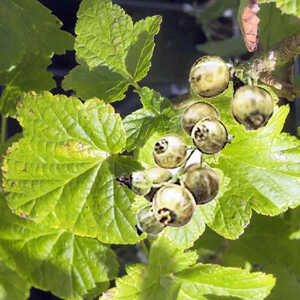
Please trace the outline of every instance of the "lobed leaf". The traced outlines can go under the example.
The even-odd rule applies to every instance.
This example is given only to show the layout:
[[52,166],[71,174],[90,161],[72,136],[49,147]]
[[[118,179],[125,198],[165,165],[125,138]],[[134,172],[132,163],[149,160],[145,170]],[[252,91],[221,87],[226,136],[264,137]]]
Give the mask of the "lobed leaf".
[[9,148],[2,167],[4,179],[3,184],[4,190],[8,192],[7,201],[10,207],[18,214],[24,213],[36,222],[42,222],[50,226],[70,231],[80,235],[95,237],[106,243],[135,243],[140,239],[135,229],[136,219],[129,208],[135,196],[128,188],[120,186],[115,178],[125,173],[130,173],[137,168],[137,164],[128,158],[114,155],[124,150],[125,136],[120,116],[115,114],[112,107],[97,99],[91,99],[82,104],[77,98],[68,98],[64,96],[54,96],[47,92],[40,95],[33,93],[26,94],[18,108],[18,120],[24,128],[24,138]]
[[76,27],[76,32],[77,36],[75,44],[76,52],[81,65],[73,70],[67,77],[63,87],[69,89],[73,88],[79,96],[86,97],[92,97],[96,96],[101,98],[108,102],[123,99],[129,84],[135,84],[146,76],[150,68],[152,55],[154,48],[154,37],[159,31],[161,20],[160,16],[149,17],[133,24],[131,17],[126,14],[122,8],[117,5],[112,4],[111,0],[104,0],[100,2],[96,0],[86,0],[81,3],[78,15],[78,21]]
[[189,251],[185,252],[179,249],[167,239],[161,236],[153,243],[150,251],[149,262],[148,266],[139,264],[127,268],[127,275],[121,278],[117,279],[114,299],[119,300],[131,299],[136,300],[166,299],[170,300],[189,299],[196,299],[207,300],[209,295],[224,296],[234,296],[242,299],[253,300],[257,300],[264,299],[270,292],[276,280],[271,275],[267,275],[263,273],[250,273],[244,270],[236,268],[226,268],[215,265],[195,264],[197,257],[194,252]]
[[114,252],[108,247],[93,239],[89,238],[78,237],[72,233],[56,229],[50,229],[40,224],[36,224],[27,220],[25,215],[21,218],[11,213],[5,204],[2,195],[0,203],[2,213],[0,223],[0,255],[5,262],[19,274],[35,287],[44,290],[49,290],[56,295],[63,298],[75,299],[86,294],[100,283],[104,283],[112,279],[117,275],[118,269],[118,264]]

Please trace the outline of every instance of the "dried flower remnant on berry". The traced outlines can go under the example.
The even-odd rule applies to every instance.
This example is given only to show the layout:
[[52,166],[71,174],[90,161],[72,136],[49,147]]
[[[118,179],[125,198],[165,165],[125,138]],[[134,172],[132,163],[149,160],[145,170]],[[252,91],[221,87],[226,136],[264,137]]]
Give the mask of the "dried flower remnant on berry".
[[183,164],[186,158],[187,154],[187,148],[184,142],[179,136],[169,135],[162,138],[155,143],[153,153],[154,160],[156,164],[160,167],[168,169],[176,168]]
[[177,227],[187,224],[190,220],[194,212],[196,205],[193,195],[185,188],[182,186],[174,184],[169,184],[164,186],[157,191],[154,197],[152,205],[155,216],[159,222],[165,225]]
[[206,154],[213,154],[218,152],[222,150],[229,141],[228,133],[226,127],[220,120],[207,118],[200,121],[193,128],[191,136],[196,147],[202,152]]

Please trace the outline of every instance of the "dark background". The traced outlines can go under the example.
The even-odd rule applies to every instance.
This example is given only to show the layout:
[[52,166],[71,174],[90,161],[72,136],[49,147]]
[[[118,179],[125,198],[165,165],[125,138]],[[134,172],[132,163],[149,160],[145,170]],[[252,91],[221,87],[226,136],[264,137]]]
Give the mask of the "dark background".
[[[163,21],[159,35],[156,38],[156,46],[152,62],[152,68],[146,79],[143,80],[142,85],[146,85],[158,91],[163,95],[169,97],[177,96],[188,92],[188,75],[190,67],[195,60],[202,55],[196,48],[197,44],[205,43],[206,39],[205,33],[194,17],[185,12],[186,8],[194,3],[204,5],[208,0],[197,1],[189,0],[117,0],[113,2],[122,6],[129,15],[131,15],[134,21],[147,16],[159,14],[163,16]],[[76,14],[81,0],[35,0],[40,2],[51,10],[63,23],[62,29],[74,34],[74,30],[76,22]],[[76,64],[75,55],[74,51],[69,51],[64,55],[55,55],[52,64],[48,69],[52,72],[57,83],[57,87],[51,91],[54,93],[64,93],[68,95],[72,94],[72,91],[64,91],[61,87],[61,82],[63,78]],[[113,103],[115,110],[123,116],[137,109],[140,105],[136,95],[129,89],[126,100]],[[291,112],[286,123],[285,130],[295,135],[297,126],[300,126],[300,101],[291,104]],[[126,263],[132,263],[136,262],[136,249],[132,246],[114,246],[120,258],[121,268]],[[223,36],[230,37],[239,34],[234,27],[237,21],[229,17],[220,17],[218,23]],[[46,292],[32,289],[30,300],[54,300],[58,298]],[[21,130],[16,120],[10,119],[8,125],[8,137]],[[296,72],[300,74],[300,62],[296,67]]]

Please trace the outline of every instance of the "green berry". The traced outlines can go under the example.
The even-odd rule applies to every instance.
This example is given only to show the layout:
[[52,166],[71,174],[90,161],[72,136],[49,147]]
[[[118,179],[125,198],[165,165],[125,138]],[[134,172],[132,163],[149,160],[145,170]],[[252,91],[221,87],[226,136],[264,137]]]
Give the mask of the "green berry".
[[146,171],[138,171],[132,173],[131,178],[132,191],[137,194],[140,195],[145,195],[149,193],[151,189],[152,185],[152,181],[150,177]]
[[138,227],[141,231],[151,235],[155,235],[159,233],[163,230],[165,226],[159,222],[157,220],[155,216],[151,205],[149,205],[139,210],[137,214],[137,225]]
[[182,186],[174,184],[169,184],[159,189],[154,196],[152,205],[155,216],[161,224],[175,227],[179,227],[187,224],[190,220],[194,212],[196,205],[193,195],[185,188]]
[[184,111],[182,122],[182,126],[185,131],[190,135],[193,127],[194,127],[197,122],[203,119],[208,117],[212,118],[219,119],[219,114],[215,107],[212,105],[208,103],[204,102],[198,102],[193,104]]
[[264,126],[269,120],[273,113],[274,107],[274,103],[272,98],[270,94],[264,89],[259,87],[246,85],[241,87],[235,92],[232,103],[232,113],[237,122],[241,123],[248,129],[257,129]]
[[222,150],[229,141],[228,134],[227,130],[224,124],[220,121],[216,119],[207,118],[200,121],[194,126],[192,131],[191,136],[196,147],[202,152],[206,154],[213,154],[218,152]]
[[193,164],[188,166],[185,171],[182,177],[182,182],[184,185],[193,195],[197,204],[204,204],[209,202],[213,200],[217,196],[219,189],[219,178],[215,171],[211,168],[207,166],[200,166],[200,164]]
[[158,185],[163,183],[166,182],[172,178],[172,175],[170,171],[166,169],[158,167],[154,167],[146,170],[148,176],[151,180],[153,184],[154,185]]
[[182,138],[177,136],[169,135],[164,137],[157,141],[154,147],[153,155],[155,163],[159,166],[163,168],[169,169],[176,168],[183,164],[187,156],[187,148]]
[[227,65],[220,57],[212,56],[204,56],[196,61],[192,67],[190,73],[189,79],[192,90],[197,94],[203,97],[213,97],[218,95],[224,91],[228,86],[230,78],[230,73],[229,69]]

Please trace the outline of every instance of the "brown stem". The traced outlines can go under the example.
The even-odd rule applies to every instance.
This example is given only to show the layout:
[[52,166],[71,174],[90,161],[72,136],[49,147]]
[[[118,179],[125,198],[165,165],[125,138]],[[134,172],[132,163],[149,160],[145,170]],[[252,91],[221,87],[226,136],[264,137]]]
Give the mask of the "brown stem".
[[265,52],[256,54],[253,58],[245,62],[240,63],[236,68],[237,70],[242,71],[244,76],[259,80],[261,73],[272,73],[285,65],[295,58],[296,55],[300,54],[300,34],[296,34],[287,38],[278,44],[273,48]]

